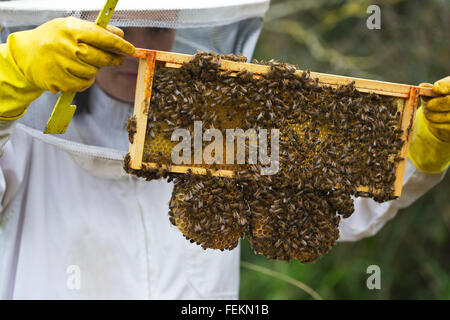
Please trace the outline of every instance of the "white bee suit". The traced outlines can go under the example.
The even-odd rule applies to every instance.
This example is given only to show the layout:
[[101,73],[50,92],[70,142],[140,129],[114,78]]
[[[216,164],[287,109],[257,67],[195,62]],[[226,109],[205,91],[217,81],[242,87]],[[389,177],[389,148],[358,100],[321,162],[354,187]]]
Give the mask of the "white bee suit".
[[[227,299],[238,298],[239,264],[239,247],[232,251],[205,250],[183,238],[182,234],[169,221],[167,214],[172,185],[164,181],[147,182],[124,173],[122,167],[123,151],[92,146],[68,141],[57,136],[46,135],[23,124],[3,122],[1,134],[2,156],[0,160],[0,194],[1,198],[0,231],[0,298],[5,299]],[[355,203],[356,213],[341,222],[341,240],[351,241],[375,234],[399,209],[408,205],[439,181],[444,175],[427,175],[417,171],[408,161],[403,197],[398,200],[380,204],[368,199],[358,198]],[[95,85],[91,90],[91,113],[74,119],[67,134],[72,136],[82,133],[88,141],[106,145],[127,144],[127,138],[124,126],[131,106],[112,100]],[[24,122],[31,121],[45,105],[53,105],[55,98],[48,93],[30,106]],[[115,138],[122,135],[122,139],[107,141],[113,130]]]
[[[124,152],[70,142],[55,136],[46,135],[19,123],[14,127],[2,131],[3,154],[0,160],[1,217],[0,228],[0,297],[20,299],[71,299],[75,298],[90,299],[176,299],[180,298],[195,299],[237,299],[239,274],[239,250],[227,251],[204,250],[200,247],[185,240],[177,228],[171,225],[168,218],[168,202],[171,195],[172,185],[164,181],[147,182],[133,177],[125,173],[122,167]],[[91,100],[99,102],[85,118],[95,119],[97,124],[88,134],[102,133],[106,138],[111,131],[120,128],[125,133],[119,144],[128,142],[124,128],[129,107],[108,97],[99,88],[93,87]],[[70,134],[88,130],[90,123],[80,124],[85,119],[75,118],[70,127]],[[28,118],[44,103],[52,105],[51,95],[47,95],[30,106]],[[75,276],[79,270],[81,280],[79,289],[73,287],[77,285]]]

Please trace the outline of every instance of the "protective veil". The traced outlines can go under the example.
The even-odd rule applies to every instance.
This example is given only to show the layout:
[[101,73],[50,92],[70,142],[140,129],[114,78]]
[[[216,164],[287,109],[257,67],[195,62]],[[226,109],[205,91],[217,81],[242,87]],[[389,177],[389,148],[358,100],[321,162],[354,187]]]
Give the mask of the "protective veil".
[[[88,102],[90,112],[76,115],[65,134],[52,136],[41,133],[58,97],[47,92],[30,105],[25,116],[16,121],[0,121],[0,143],[2,153],[0,163],[0,298],[75,299],[232,299],[237,298],[239,278],[239,248],[232,251],[205,250],[185,240],[177,229],[171,225],[167,215],[172,186],[164,181],[147,182],[125,174],[122,168],[122,161],[128,147],[125,124],[132,111],[131,105],[114,100],[94,84]],[[117,26],[160,27],[177,29],[174,51],[191,54],[198,50],[240,54],[251,58],[262,24],[262,19],[269,5],[269,0],[180,0],[154,1],[128,0],[119,2],[110,24]],[[443,174],[427,175],[418,171],[408,161],[403,199],[379,205],[368,199],[357,199],[355,215],[341,223],[341,240],[355,240],[376,233],[400,208],[408,205],[443,178]],[[105,1],[101,0],[58,1],[54,0],[24,0],[0,2],[0,22],[3,42],[9,33],[35,27],[54,18],[72,16],[93,21]]]

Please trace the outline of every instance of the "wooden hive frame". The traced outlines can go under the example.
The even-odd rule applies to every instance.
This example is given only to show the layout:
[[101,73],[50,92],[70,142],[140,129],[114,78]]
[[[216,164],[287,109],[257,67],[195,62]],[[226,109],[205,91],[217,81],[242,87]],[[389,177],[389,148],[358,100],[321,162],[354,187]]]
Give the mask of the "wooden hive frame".
[[[335,87],[353,82],[356,89],[361,92],[378,94],[403,99],[403,106],[400,127],[403,131],[404,144],[399,155],[404,159],[397,163],[396,178],[394,185],[394,196],[401,196],[406,161],[414,118],[418,103],[419,96],[425,96],[430,97],[434,96],[431,88],[420,87],[416,86],[335,75],[311,72],[310,77],[318,78],[319,84],[328,85]],[[144,49],[137,49],[133,57],[139,58],[139,64],[134,109],[134,115],[136,119],[136,132],[129,148],[130,160],[130,168],[140,170],[147,168],[158,168],[158,163],[143,162],[143,155],[150,102],[156,61],[165,62],[165,67],[178,68],[192,59],[192,55]],[[221,60],[221,69],[235,71],[231,76],[244,69],[254,73],[256,77],[269,72],[270,66],[224,60]],[[187,173],[189,169],[196,174],[206,174],[207,169],[200,167],[195,167],[184,165],[171,165],[170,171],[176,173]],[[211,173],[216,176],[227,177],[234,177],[234,172],[230,170],[218,170]],[[368,186],[360,186],[357,190],[365,192],[370,191]],[[301,74],[302,70],[295,71]]]

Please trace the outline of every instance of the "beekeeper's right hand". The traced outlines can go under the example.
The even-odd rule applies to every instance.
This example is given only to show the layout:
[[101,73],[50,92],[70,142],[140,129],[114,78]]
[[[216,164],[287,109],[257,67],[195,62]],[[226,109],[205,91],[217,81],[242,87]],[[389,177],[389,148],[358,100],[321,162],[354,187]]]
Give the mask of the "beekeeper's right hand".
[[135,49],[133,45],[123,39],[123,31],[110,25],[106,30],[92,23],[71,17],[69,18],[61,18],[50,21],[33,30],[14,33],[9,36],[6,44],[0,44],[0,119],[7,120],[12,120],[23,116],[29,104],[36,99],[46,90],[56,93],[60,91],[67,92],[83,91],[92,85],[99,68],[105,66],[117,66],[123,63],[123,55],[130,55],[134,53]]

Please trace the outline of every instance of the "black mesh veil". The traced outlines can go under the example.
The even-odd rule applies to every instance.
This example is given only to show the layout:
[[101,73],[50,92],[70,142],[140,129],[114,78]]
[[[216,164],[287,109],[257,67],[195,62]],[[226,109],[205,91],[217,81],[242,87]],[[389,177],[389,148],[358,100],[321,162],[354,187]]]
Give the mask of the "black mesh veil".
[[[166,0],[162,1],[144,0],[120,0],[112,17],[110,24],[120,27],[151,27],[172,28],[176,29],[176,37],[172,51],[182,53],[193,54],[199,50],[226,54],[231,53],[244,55],[251,59],[262,25],[264,15],[269,5],[269,0]],[[0,0],[0,16],[1,42],[5,41],[8,35],[13,32],[33,28],[55,18],[72,16],[90,21],[94,21],[106,0],[78,0],[74,1],[46,0],[18,0],[4,1]],[[19,119],[20,123],[35,130],[34,134],[40,135],[52,111],[57,95],[46,92],[41,98],[32,103],[25,116]],[[65,134],[51,137],[52,143],[61,144],[65,149],[69,144],[63,144],[62,140],[78,143],[85,143],[76,128],[76,124],[72,122]],[[125,152],[126,148],[116,147],[113,140],[124,140],[118,136],[119,132],[109,132],[112,142],[102,146],[111,147]],[[46,136],[41,139],[51,139]]]

